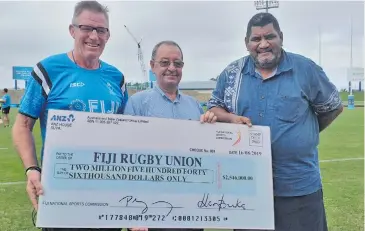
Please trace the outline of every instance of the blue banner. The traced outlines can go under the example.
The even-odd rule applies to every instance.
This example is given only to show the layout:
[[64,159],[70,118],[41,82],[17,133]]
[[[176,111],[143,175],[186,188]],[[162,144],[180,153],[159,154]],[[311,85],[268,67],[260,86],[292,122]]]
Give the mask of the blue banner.
[[33,69],[32,67],[17,66],[13,66],[13,79],[16,80],[28,80],[28,79],[31,75],[31,73]]

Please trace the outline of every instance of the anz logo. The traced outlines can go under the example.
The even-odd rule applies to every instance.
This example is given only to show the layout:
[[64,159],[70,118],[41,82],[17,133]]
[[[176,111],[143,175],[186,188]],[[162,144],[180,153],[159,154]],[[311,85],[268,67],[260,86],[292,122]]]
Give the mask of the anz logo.
[[71,122],[71,123],[75,121],[75,118],[73,114],[71,114],[67,116],[58,115],[54,115],[52,116],[51,121],[64,122]]

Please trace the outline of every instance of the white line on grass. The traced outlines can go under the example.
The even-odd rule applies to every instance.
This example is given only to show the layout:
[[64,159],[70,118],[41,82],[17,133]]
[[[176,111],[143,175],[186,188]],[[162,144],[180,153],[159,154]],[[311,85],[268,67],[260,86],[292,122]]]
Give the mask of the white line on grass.
[[360,157],[358,158],[347,158],[337,159],[321,160],[318,162],[336,162],[349,161],[360,160],[364,160],[364,158],[360,158]]
[[[343,158],[341,159],[335,159],[323,160],[318,161],[320,162],[338,162],[349,161],[364,160],[364,158]],[[15,182],[2,182],[1,181],[0,186],[13,185],[25,184],[27,182],[25,181],[19,181]]]
[[0,150],[7,150],[9,148],[4,147],[0,147]]
[[5,185],[3,186],[9,185],[13,185],[24,184],[27,182],[25,181],[19,181],[17,182],[2,182],[1,181],[0,186]]

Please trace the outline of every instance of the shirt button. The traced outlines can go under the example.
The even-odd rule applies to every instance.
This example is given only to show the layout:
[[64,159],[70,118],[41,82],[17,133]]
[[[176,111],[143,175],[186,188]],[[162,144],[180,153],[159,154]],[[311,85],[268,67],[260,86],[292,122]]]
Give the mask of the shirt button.
[[259,116],[262,117],[263,117],[263,113],[259,113]]
[[264,99],[266,97],[262,95],[261,98],[262,99]]

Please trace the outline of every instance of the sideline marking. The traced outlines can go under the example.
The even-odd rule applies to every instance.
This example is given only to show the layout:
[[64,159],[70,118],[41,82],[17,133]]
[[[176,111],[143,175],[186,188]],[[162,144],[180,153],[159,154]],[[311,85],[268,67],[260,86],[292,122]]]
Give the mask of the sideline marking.
[[9,185],[13,185],[24,184],[27,182],[25,181],[19,181],[17,182],[2,182],[1,181],[0,186],[5,185],[3,186]]
[[359,160],[363,160],[365,159],[360,157],[358,158],[349,158],[337,159],[321,160],[318,162],[339,162],[348,161]]

